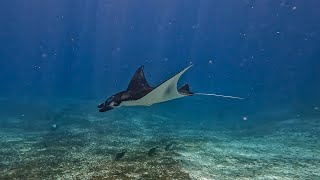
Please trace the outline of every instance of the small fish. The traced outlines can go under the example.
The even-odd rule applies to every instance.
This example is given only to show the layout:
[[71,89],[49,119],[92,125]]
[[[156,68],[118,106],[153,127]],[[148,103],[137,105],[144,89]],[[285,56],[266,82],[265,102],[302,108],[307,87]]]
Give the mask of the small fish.
[[123,158],[126,152],[126,151],[122,152],[117,153],[114,159],[116,161],[117,161]]
[[156,154],[156,150],[158,149],[158,146],[156,147],[151,148],[148,152],[148,156],[152,156]]
[[51,130],[55,131],[56,130],[58,129],[58,125],[56,124],[52,124],[51,126]]
[[49,146],[48,142],[44,141],[43,144],[43,148],[48,148]]
[[172,149],[174,145],[173,143],[170,143],[165,146],[165,151],[168,151]]

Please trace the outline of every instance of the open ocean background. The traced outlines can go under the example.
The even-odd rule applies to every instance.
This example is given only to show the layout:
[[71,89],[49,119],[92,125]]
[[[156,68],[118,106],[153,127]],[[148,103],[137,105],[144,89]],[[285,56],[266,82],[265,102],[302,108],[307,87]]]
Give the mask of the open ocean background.
[[[320,128],[320,2],[316,0],[224,0],[79,0],[33,0],[29,1],[12,0],[0,2],[0,172],[0,179],[211,179],[320,179]],[[189,97],[147,107],[122,108],[99,114],[96,106],[114,93],[125,90],[135,70],[144,64],[146,79],[154,87],[190,64],[194,65],[181,79],[179,84],[188,83],[192,92],[205,92],[245,97],[241,100],[202,96]],[[118,162],[113,161],[114,155],[125,150],[127,154]],[[153,147],[157,147],[157,154],[153,157],[143,154]],[[171,152],[164,151],[162,147],[173,143]],[[58,128],[52,130],[54,123]]]

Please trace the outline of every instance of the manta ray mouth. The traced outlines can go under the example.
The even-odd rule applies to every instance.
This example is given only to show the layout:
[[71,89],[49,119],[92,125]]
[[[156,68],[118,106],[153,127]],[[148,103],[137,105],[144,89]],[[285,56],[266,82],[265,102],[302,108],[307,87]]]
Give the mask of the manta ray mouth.
[[98,106],[99,109],[100,107],[99,112],[104,112],[114,109],[114,108],[108,105],[104,104],[103,106]]

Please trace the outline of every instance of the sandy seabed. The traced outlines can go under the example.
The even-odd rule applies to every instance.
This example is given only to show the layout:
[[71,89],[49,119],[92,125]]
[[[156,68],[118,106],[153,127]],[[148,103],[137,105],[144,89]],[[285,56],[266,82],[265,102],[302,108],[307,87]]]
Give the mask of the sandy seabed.
[[[97,113],[93,103],[81,103],[71,100],[63,100],[58,108],[47,107],[46,103],[37,103],[27,107],[22,105],[6,104],[9,109],[15,107],[15,111],[2,112],[0,123],[0,179],[142,179],[179,179],[183,180],[192,179],[206,180],[213,179],[320,179],[320,118],[310,117],[289,118],[282,121],[276,121],[249,128],[216,128],[214,123],[199,123],[195,120],[189,119],[181,119],[177,116],[164,115],[153,109],[133,109],[129,108],[108,113]],[[117,153],[127,151],[123,158],[119,160],[114,160]],[[153,155],[148,155],[148,150],[157,147]],[[56,129],[52,128],[53,123],[57,125]],[[165,149],[169,144],[170,148]]]

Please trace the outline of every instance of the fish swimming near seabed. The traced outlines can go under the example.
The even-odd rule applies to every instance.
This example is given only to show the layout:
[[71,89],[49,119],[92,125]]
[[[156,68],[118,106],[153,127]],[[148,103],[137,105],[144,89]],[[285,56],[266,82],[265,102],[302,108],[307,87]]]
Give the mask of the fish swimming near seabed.
[[114,159],[116,161],[117,161],[123,158],[126,153],[126,151],[121,152],[117,153]]
[[158,148],[159,148],[157,145],[156,147],[152,147],[154,148],[149,149],[148,154],[148,156],[154,156],[156,153]]

